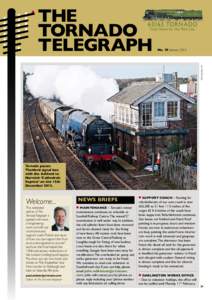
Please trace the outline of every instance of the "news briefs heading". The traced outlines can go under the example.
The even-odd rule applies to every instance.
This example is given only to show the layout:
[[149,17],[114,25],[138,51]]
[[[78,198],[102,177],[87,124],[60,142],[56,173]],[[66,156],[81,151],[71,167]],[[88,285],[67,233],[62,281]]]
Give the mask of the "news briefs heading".
[[135,197],[133,196],[77,196],[76,199],[76,203],[79,204],[135,204]]

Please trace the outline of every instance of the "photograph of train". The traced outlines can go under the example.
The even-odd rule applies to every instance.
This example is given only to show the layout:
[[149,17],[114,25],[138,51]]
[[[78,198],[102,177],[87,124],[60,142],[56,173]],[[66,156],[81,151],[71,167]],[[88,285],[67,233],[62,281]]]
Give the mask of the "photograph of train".
[[55,163],[62,162],[66,164],[66,189],[85,190],[136,190],[149,189],[153,190],[174,189],[197,189],[197,113],[198,91],[198,64],[192,63],[172,63],[160,64],[147,63],[145,64],[85,64],[81,65],[45,64],[23,64],[23,110],[24,114],[23,135],[23,162],[28,163],[33,162],[46,163],[50,162]]
[[102,116],[92,115],[85,111],[58,103],[51,100],[39,99],[39,107],[43,115],[63,139],[64,142],[75,148],[77,156],[89,167],[96,165],[99,167],[110,167],[112,161],[116,159],[112,137],[113,137],[113,129],[112,124],[110,124],[100,117]]

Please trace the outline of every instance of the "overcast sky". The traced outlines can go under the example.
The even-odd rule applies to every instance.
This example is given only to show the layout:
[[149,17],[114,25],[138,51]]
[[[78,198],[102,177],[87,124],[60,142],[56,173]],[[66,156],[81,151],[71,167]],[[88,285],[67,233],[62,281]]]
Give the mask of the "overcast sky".
[[[107,63],[96,63],[94,64],[76,64],[79,65],[83,65],[89,67],[102,77],[118,79],[119,78],[135,78],[150,77],[154,77],[158,74],[162,73],[165,70],[166,73],[178,72],[178,77],[187,77],[191,75],[198,75],[198,63],[167,63],[163,64],[159,63],[124,63],[126,64],[120,63],[121,64],[115,63],[111,64]],[[29,72],[33,72],[34,66],[41,65],[39,64],[23,64],[23,70]],[[58,64],[63,68],[74,64],[69,64]],[[46,68],[48,68],[48,64],[41,64],[46,65]]]

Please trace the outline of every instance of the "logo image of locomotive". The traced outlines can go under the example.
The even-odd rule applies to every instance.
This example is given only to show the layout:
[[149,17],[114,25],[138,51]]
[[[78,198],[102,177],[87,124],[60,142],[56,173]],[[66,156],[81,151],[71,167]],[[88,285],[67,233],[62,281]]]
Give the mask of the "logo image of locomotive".
[[144,19],[148,20],[157,19],[180,19],[201,20],[203,19],[202,12],[201,10],[193,10],[175,9],[168,9],[154,10],[150,10],[150,9],[145,11]]
[[89,167],[96,165],[104,167],[110,167],[112,161],[116,160],[116,156],[113,143],[113,128],[111,124],[100,118],[100,116],[92,115],[85,111],[68,106],[66,106],[58,102],[46,99],[39,99],[39,106],[43,115],[52,126],[63,139],[76,153],[79,158]]

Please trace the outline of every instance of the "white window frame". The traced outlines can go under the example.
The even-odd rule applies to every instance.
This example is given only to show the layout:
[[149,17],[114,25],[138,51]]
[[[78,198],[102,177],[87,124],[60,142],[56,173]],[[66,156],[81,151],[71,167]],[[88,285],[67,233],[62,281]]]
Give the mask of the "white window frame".
[[[154,118],[161,118],[165,117],[165,105],[164,101],[157,101],[155,102],[154,103]],[[159,103],[161,105],[162,103],[163,107],[163,115],[157,115],[155,114],[156,110],[156,108]]]
[[125,120],[126,124],[130,124],[130,119],[129,112],[128,108],[125,108]]
[[[142,103],[142,113],[141,117],[142,123],[142,127],[147,128],[151,128],[153,125],[154,118],[152,117],[154,117],[153,112],[153,107],[154,109],[153,104],[153,102],[145,102],[147,103]],[[147,105],[151,105],[151,125],[144,125],[143,118],[143,108],[145,104],[145,106]]]
[[[167,101],[167,120],[179,120],[180,118],[180,101],[174,100],[169,100],[171,101]],[[169,118],[168,111],[168,104],[171,103],[177,103],[177,116],[172,116],[172,117],[170,116]]]

